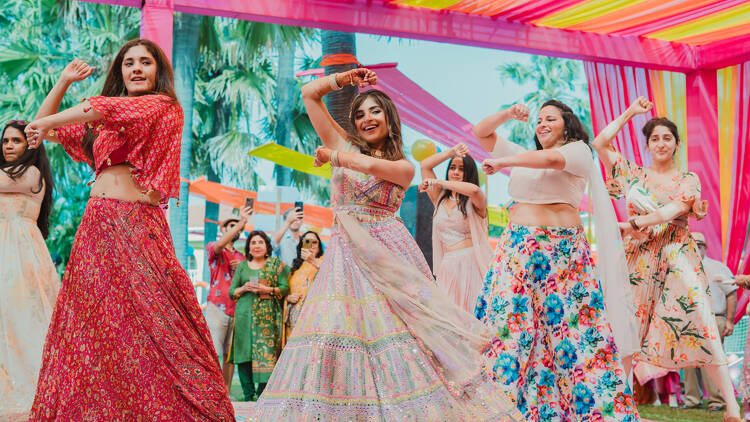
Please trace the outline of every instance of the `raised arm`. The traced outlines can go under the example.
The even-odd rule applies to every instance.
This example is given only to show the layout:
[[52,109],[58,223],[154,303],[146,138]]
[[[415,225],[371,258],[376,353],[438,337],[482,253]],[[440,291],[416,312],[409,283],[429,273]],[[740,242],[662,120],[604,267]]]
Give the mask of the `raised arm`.
[[616,153],[611,147],[612,141],[623,127],[636,115],[649,112],[653,107],[653,103],[649,102],[645,97],[639,97],[631,104],[627,110],[614,120],[607,125],[596,137],[592,145],[597,152],[600,160],[604,165],[608,175],[617,158]]
[[503,168],[510,167],[522,167],[540,169],[551,169],[564,171],[580,177],[588,177],[590,169],[593,165],[591,150],[583,141],[575,141],[556,148],[538,150],[525,152],[517,155],[506,156],[484,160],[482,164],[483,169],[488,175],[493,174]]
[[[480,216],[483,217],[486,215],[486,198],[480,187],[472,183],[466,182],[435,179],[424,179],[419,188],[420,192],[428,191],[431,189],[437,190],[439,192],[444,189],[459,193],[468,197]],[[433,203],[437,203],[436,199]]]
[[325,95],[346,85],[352,85],[363,87],[376,84],[377,77],[374,72],[365,68],[358,68],[346,72],[334,74],[314,80],[304,85],[301,90],[302,99],[313,127],[321,139],[324,146],[332,150],[340,150],[348,137],[347,132],[335,121],[328,111],[322,99]]
[[[421,171],[421,176],[423,181],[430,179],[437,179],[433,168],[446,160],[452,160],[455,158],[461,158],[469,153],[469,151],[465,144],[460,143],[445,151],[434,154],[426,158],[420,163]],[[424,191],[420,186],[420,191],[426,192],[430,198],[433,204],[436,204],[441,191],[440,186],[433,184],[425,187]]]
[[85,123],[99,120],[105,117],[102,113],[94,109],[88,100],[61,112],[37,119],[27,125],[25,130],[30,148],[36,148],[42,140],[49,137],[49,133],[54,129],[59,127],[76,123]]
[[510,142],[496,134],[496,128],[512,119],[523,121],[528,121],[529,114],[529,110],[527,106],[523,104],[515,104],[506,109],[488,116],[475,125],[472,130],[473,134],[478,140],[483,149],[490,153],[495,149],[498,141],[508,143]]
[[321,165],[327,162],[331,161],[331,157],[334,152],[336,157],[332,164],[337,165],[374,176],[380,179],[390,181],[407,189],[414,176],[414,168],[410,162],[405,159],[394,161],[367,156],[356,152],[346,151],[333,151],[329,148],[325,147],[319,147],[316,151],[316,156],[315,161],[316,165]]
[[253,212],[252,208],[247,207],[243,207],[240,211],[240,217],[238,223],[234,226],[232,230],[228,230],[219,240],[215,242],[213,246],[214,250],[214,253],[218,254],[222,252],[225,247],[238,235],[243,232],[247,223],[247,219]]
[[[94,68],[90,66],[81,60],[75,59],[68,64],[63,70],[55,85],[53,87],[43,101],[35,117],[35,120],[52,115],[58,112],[61,103],[67,90],[72,83],[83,80],[92,74]],[[49,135],[44,138],[57,143],[57,135]]]

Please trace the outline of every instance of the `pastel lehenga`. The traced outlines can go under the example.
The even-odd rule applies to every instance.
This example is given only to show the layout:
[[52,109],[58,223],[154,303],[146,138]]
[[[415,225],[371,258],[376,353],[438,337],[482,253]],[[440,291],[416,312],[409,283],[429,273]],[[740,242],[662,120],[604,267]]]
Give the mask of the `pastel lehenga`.
[[30,410],[34,397],[42,356],[43,345],[59,288],[59,279],[42,235],[36,223],[40,208],[43,191],[34,195],[22,193],[9,193],[15,183],[0,170],[0,397],[0,420],[23,414]]
[[706,213],[706,202],[700,199],[700,181],[695,174],[687,172],[680,173],[667,184],[656,184],[651,181],[647,170],[619,155],[608,177],[608,188],[612,197],[626,197],[629,216],[647,214],[672,201],[682,201],[692,205],[688,213],[668,223],[647,228],[648,238],[641,241],[625,238],[626,252],[639,325],[640,351],[636,355],[634,373],[641,383],[681,368],[727,363],[711,306],[707,280],[701,262],[701,256],[688,228],[688,218],[703,218]]
[[412,236],[395,214],[403,199],[404,189],[393,183],[347,169],[337,168],[332,179],[332,205],[335,210],[335,226],[317,277],[308,292],[302,311],[257,407],[257,420],[394,421],[504,421],[523,420],[513,405],[483,370],[481,352],[489,343],[489,333],[473,316],[457,307],[435,284],[425,260]]
[[[433,266],[437,285],[443,289],[456,304],[468,312],[473,312],[480,292],[482,288],[484,277],[490,264],[492,252],[488,239],[486,220],[479,216],[469,200],[466,204],[466,216],[462,213],[458,206],[449,211],[444,202],[436,209],[433,221]],[[450,245],[457,244],[467,239],[471,239],[471,246],[455,250],[447,250]]]

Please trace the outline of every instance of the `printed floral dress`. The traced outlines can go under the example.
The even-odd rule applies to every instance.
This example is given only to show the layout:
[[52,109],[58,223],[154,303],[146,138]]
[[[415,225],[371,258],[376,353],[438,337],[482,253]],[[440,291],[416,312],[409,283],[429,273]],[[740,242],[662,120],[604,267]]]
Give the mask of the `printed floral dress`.
[[636,240],[629,237],[624,238],[637,316],[640,323],[641,351],[635,355],[636,365],[635,374],[642,383],[662,375],[668,370],[725,363],[726,361],[711,306],[707,280],[701,262],[701,256],[688,227],[688,217],[701,219],[706,215],[707,203],[700,199],[700,181],[694,173],[684,172],[672,178],[669,184],[658,184],[649,179],[648,171],[619,155],[606,182],[611,195],[616,198],[626,197],[629,216],[647,214],[675,200],[690,203],[689,212],[668,223],[646,228],[647,240]]

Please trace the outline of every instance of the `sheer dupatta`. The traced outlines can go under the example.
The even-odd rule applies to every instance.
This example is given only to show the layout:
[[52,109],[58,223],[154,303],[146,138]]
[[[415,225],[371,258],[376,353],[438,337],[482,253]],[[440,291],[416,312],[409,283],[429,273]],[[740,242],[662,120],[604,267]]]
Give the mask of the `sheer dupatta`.
[[[488,237],[488,226],[487,215],[483,218],[478,215],[470,200],[466,204],[467,213],[466,218],[469,225],[472,242],[472,254],[479,268],[484,272],[488,270],[492,257],[493,252]],[[444,246],[434,228],[432,234],[433,262],[433,273],[440,267],[444,253]],[[454,212],[460,212],[457,206]],[[438,211],[437,206],[433,218]],[[489,212],[486,209],[485,213]]]

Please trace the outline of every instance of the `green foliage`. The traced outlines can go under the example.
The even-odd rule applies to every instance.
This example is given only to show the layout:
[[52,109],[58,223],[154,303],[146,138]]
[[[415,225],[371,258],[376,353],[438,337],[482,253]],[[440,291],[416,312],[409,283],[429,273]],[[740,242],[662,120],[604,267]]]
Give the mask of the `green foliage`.
[[[5,89],[0,95],[0,122],[15,119],[32,119],[44,98],[55,83],[64,66],[75,58],[80,58],[98,67],[90,78],[71,86],[61,106],[64,110],[81,99],[99,93],[107,69],[101,65],[108,64],[124,42],[138,35],[140,17],[138,9],[73,1],[37,0],[11,0],[4,2],[0,11],[0,82]],[[51,253],[60,255],[63,260],[60,270],[65,268],[75,234],[82,217],[90,189],[86,184],[93,179],[92,171],[85,164],[73,162],[60,146],[48,143],[47,150],[55,182],[54,203],[50,218],[50,235],[46,242]]]
[[510,129],[509,140],[530,149],[536,148],[533,139],[537,116],[542,104],[547,100],[556,99],[568,105],[581,120],[582,124],[593,138],[591,130],[592,125],[589,101],[585,94],[587,90],[586,81],[584,77],[582,63],[578,61],[544,56],[531,56],[531,67],[524,63],[508,63],[497,67],[501,83],[509,79],[519,84],[529,84],[533,85],[526,95],[508,104],[501,106],[502,110],[516,103],[524,103],[530,108],[529,122],[522,122],[513,120],[504,125]]

